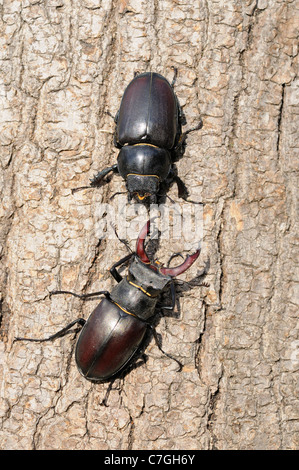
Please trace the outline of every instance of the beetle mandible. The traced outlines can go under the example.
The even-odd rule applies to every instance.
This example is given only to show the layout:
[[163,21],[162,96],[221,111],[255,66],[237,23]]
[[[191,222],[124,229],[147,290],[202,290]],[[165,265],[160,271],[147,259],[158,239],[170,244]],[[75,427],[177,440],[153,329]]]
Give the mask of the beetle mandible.
[[[172,295],[172,305],[159,307],[173,309],[175,305],[175,292],[173,278],[184,272],[193,264],[200,254],[200,248],[193,254],[188,256],[183,263],[176,267],[164,267],[157,261],[151,262],[145,250],[144,243],[150,229],[150,221],[148,221],[139,234],[136,245],[136,252],[131,253],[113,265],[110,272],[118,284],[112,288],[111,292],[103,291],[87,294],[77,294],[67,291],[54,291],[50,294],[71,294],[82,299],[94,296],[103,295],[105,296],[86,321],[82,318],[78,318],[61,330],[50,337],[42,339],[17,337],[14,341],[33,341],[40,342],[52,340],[62,336],[76,324],[83,326],[76,344],[75,357],[76,363],[80,373],[87,379],[94,382],[103,382],[114,378],[117,374],[125,369],[140,348],[148,328],[150,328],[159,348],[164,354],[177,362],[181,370],[182,365],[178,360],[166,353],[159,344],[155,330],[151,324],[161,293],[170,288]],[[116,268],[131,260],[127,277],[123,278]]]
[[177,98],[173,90],[173,86],[176,75],[176,70],[172,85],[162,75],[152,72],[148,72],[136,75],[126,88],[121,101],[120,107],[114,119],[116,126],[114,137],[114,145],[121,150],[118,156],[117,163],[98,172],[90,182],[90,186],[85,186],[78,188],[73,188],[72,192],[92,187],[102,186],[104,177],[111,172],[120,174],[126,182],[129,201],[134,197],[139,202],[145,202],[156,203],[161,183],[176,181],[180,197],[187,199],[185,186],[175,172],[174,162],[181,150],[187,134],[202,127],[202,121],[195,127],[182,133],[183,114]]

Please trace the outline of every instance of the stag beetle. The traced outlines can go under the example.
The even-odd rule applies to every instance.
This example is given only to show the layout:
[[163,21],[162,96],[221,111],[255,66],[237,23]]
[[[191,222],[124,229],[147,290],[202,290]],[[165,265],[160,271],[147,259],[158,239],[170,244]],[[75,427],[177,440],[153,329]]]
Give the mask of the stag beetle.
[[[172,293],[172,305],[160,308],[174,309],[175,295],[173,278],[186,271],[195,261],[199,256],[200,248],[193,254],[188,256],[182,264],[176,267],[164,267],[157,261],[151,262],[145,250],[144,243],[150,229],[150,220],[141,231],[137,240],[136,253],[131,253],[113,265],[110,272],[118,284],[109,292],[103,291],[87,294],[77,294],[67,291],[53,291],[51,295],[64,293],[74,295],[82,299],[101,294],[105,296],[86,321],[82,318],[77,319],[55,334],[45,339],[25,338],[15,338],[16,341],[24,340],[41,342],[52,340],[63,335],[76,324],[83,326],[76,344],[75,358],[77,366],[81,374],[87,379],[94,382],[103,382],[112,379],[120,372],[124,370],[140,347],[148,327],[151,328],[158,346],[164,354],[177,362],[181,370],[182,364],[164,351],[159,344],[155,330],[148,320],[154,316],[158,301],[161,293],[170,288]],[[116,268],[131,259],[127,277],[123,278]]]
[[175,172],[173,163],[182,147],[187,134],[202,127],[202,120],[197,126],[182,133],[181,129],[182,121],[182,111],[177,98],[173,90],[176,74],[171,85],[162,75],[152,72],[147,72],[135,76],[125,90],[119,110],[114,119],[116,126],[114,137],[114,145],[120,150],[116,164],[102,170],[91,179],[90,186],[85,186],[78,188],[73,188],[72,192],[91,187],[100,187],[103,183],[103,178],[111,172],[119,173],[126,182],[129,201],[134,197],[137,201],[155,203],[158,195],[160,184],[167,181],[173,181],[177,183],[180,197],[187,199],[185,186]]

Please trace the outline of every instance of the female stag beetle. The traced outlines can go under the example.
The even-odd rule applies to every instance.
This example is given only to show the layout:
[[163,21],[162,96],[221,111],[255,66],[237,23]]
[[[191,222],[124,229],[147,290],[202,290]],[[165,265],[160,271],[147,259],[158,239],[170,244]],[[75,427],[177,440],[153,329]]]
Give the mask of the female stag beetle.
[[[187,270],[199,256],[200,248],[193,254],[188,256],[182,264],[176,267],[164,267],[157,261],[151,263],[145,250],[144,243],[150,229],[150,220],[141,231],[137,240],[136,253],[131,253],[113,265],[110,271],[113,277],[118,283],[110,292],[106,291],[80,295],[67,291],[53,291],[51,295],[65,293],[74,295],[82,299],[93,296],[103,294],[105,297],[91,314],[87,321],[82,318],[77,319],[55,334],[46,339],[23,338],[17,337],[16,341],[24,340],[41,342],[51,340],[64,335],[74,324],[81,324],[83,328],[77,341],[75,355],[76,364],[80,372],[85,378],[94,382],[103,382],[112,379],[127,366],[140,347],[149,326],[160,349],[164,354],[177,362],[181,370],[182,365],[179,361],[163,351],[157,340],[156,332],[148,320],[155,315],[155,311],[161,293],[171,287],[172,295],[172,306],[160,307],[174,309],[175,297],[173,278]],[[131,259],[127,277],[123,279],[116,268]]]
[[159,191],[160,183],[167,181],[176,181],[179,191],[179,196],[186,199],[185,186],[175,173],[173,162],[179,153],[188,132],[202,128],[202,121],[194,128],[182,133],[181,129],[182,121],[182,111],[173,89],[176,73],[171,85],[160,73],[147,72],[138,75],[130,82],[124,93],[119,110],[114,119],[116,126],[114,137],[114,145],[120,150],[116,164],[104,169],[95,175],[88,186],[73,189],[72,192],[91,187],[99,187],[103,182],[103,178],[111,172],[118,173],[125,179],[130,201],[134,196],[138,202],[150,199],[150,203],[155,203]]

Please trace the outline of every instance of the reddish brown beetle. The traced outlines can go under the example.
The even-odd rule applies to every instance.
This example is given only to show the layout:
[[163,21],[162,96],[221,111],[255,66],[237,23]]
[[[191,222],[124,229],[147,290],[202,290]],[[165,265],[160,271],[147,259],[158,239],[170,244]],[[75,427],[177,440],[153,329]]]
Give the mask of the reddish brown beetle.
[[[136,253],[131,253],[113,265],[110,271],[113,277],[119,283],[109,292],[103,291],[87,294],[77,294],[67,291],[54,291],[50,294],[71,294],[82,299],[103,294],[105,297],[91,314],[87,321],[82,318],[77,319],[55,334],[46,339],[24,338],[17,337],[16,340],[38,341],[39,342],[52,340],[63,335],[76,324],[82,325],[83,328],[77,341],[75,354],[76,364],[81,374],[88,380],[99,382],[107,381],[112,378],[126,367],[139,349],[143,341],[147,329],[151,328],[156,340],[156,333],[149,320],[154,318],[161,293],[168,289],[172,290],[172,305],[160,308],[174,309],[175,295],[173,278],[186,271],[195,262],[200,252],[199,248],[194,254],[188,256],[182,264],[174,268],[164,267],[158,262],[151,262],[145,250],[144,243],[150,229],[150,221],[148,221],[139,234],[136,246]],[[123,278],[116,268],[127,262],[131,258],[127,276]],[[159,347],[163,353],[175,360],[181,366],[181,362],[164,352],[157,341]]]

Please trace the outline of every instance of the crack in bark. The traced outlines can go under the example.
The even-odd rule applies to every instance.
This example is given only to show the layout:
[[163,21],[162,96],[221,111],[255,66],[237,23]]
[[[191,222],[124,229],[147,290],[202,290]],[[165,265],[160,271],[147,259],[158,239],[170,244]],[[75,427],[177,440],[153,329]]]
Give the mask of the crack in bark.
[[130,427],[128,437],[128,445],[127,450],[132,450],[134,441],[134,436],[135,424],[133,419],[130,413],[129,418],[130,416],[130,421],[129,423]]
[[256,1],[256,2],[251,13],[252,14],[247,15],[252,19],[249,24],[247,32],[247,48],[248,50],[251,46],[253,39],[253,27],[257,25],[257,21],[258,15],[262,13],[263,10],[259,9],[258,6],[258,1]]
[[221,212],[219,216],[220,221],[216,240],[217,242],[217,246],[219,257],[219,270],[220,268],[219,283],[218,295],[219,301],[219,310],[222,310],[222,298],[223,294],[224,278],[224,267],[223,269],[224,261],[224,256],[222,246],[222,241],[223,219],[224,205],[223,203],[221,210]]
[[217,445],[217,439],[216,435],[214,431],[214,424],[216,420],[216,412],[217,404],[219,400],[220,396],[220,383],[223,376],[223,371],[221,371],[216,388],[214,391],[210,393],[210,396],[208,405],[207,426],[207,430],[209,431],[210,435],[210,446],[211,450],[218,450]]
[[277,122],[277,142],[276,146],[278,157],[279,159],[280,153],[280,146],[281,130],[281,126],[283,111],[285,95],[285,83],[282,84],[281,96],[281,100],[280,104],[278,117]]
[[203,327],[202,331],[199,336],[197,340],[196,339],[197,348],[194,359],[195,365],[195,369],[196,369],[199,376],[200,378],[200,364],[202,345],[202,341],[206,330],[207,312],[208,308],[204,299],[202,300],[204,308]]

